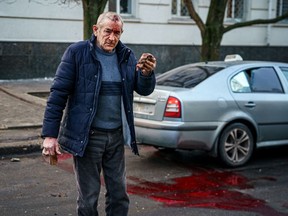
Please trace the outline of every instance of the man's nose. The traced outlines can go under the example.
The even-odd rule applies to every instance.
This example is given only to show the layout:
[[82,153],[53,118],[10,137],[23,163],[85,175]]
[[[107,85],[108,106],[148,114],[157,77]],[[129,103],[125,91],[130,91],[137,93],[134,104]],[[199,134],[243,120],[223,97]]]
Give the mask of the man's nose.
[[115,40],[116,39],[116,35],[112,32],[109,36],[110,41],[111,40]]

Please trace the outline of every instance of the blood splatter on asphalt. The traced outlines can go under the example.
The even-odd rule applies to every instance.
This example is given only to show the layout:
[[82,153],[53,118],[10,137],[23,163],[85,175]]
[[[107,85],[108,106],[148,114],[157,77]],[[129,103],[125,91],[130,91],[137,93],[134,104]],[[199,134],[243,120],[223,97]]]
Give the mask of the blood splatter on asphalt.
[[[127,177],[128,182],[127,186],[129,194],[138,195],[159,202],[168,207],[187,207],[210,208],[228,210],[245,211],[258,213],[264,216],[283,216],[288,214],[281,213],[270,207],[265,200],[259,199],[253,197],[244,190],[254,189],[253,185],[257,180],[276,181],[276,179],[272,177],[263,177],[259,179],[249,179],[239,174],[229,171],[208,170],[193,168],[193,171],[191,175],[182,177],[172,178],[163,182],[154,182],[131,176]],[[65,162],[73,157],[69,154],[63,154],[58,156],[58,167],[69,172],[73,173],[73,166],[69,163]],[[104,186],[104,182],[102,179],[102,183]]]
[[[194,172],[189,176],[175,178],[171,179],[167,182],[153,182],[133,177],[128,177],[129,184],[128,185],[128,190],[129,194],[138,195],[163,203],[166,207],[190,207],[211,208],[227,210],[231,210],[255,212],[267,216],[286,215],[288,214],[283,214],[276,211],[272,208],[263,200],[254,198],[250,195],[240,190],[253,189],[253,186],[246,177],[231,172],[213,171],[202,171]],[[276,180],[267,178],[263,180]]]

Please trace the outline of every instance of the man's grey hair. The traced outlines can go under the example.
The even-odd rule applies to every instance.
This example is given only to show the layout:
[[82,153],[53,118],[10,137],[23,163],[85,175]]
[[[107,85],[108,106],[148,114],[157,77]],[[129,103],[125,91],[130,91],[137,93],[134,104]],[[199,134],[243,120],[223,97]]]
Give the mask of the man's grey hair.
[[121,22],[122,28],[121,28],[123,32],[123,27],[124,23],[123,20],[120,15],[116,14],[118,13],[107,11],[109,12],[105,12],[101,14],[100,15],[97,20],[97,26],[100,27],[101,27],[106,20],[108,20],[116,22]]

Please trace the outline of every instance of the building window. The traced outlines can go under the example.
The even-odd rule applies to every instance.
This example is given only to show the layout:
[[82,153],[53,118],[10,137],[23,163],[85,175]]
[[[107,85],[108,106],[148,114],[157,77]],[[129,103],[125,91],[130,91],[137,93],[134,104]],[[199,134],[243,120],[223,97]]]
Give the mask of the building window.
[[125,16],[126,15],[131,16],[133,13],[132,6],[132,0],[109,0],[108,7],[109,7],[109,11],[113,11],[117,13]]
[[172,4],[171,11],[173,16],[180,17],[185,17],[189,16],[189,13],[187,8],[183,0],[172,0]]
[[[288,12],[288,0],[277,0],[277,16],[280,16]],[[284,19],[284,20],[281,21],[283,22],[288,22],[288,19]]]
[[242,21],[244,17],[244,0],[228,0],[227,3],[227,12],[226,19],[231,21],[238,22]]

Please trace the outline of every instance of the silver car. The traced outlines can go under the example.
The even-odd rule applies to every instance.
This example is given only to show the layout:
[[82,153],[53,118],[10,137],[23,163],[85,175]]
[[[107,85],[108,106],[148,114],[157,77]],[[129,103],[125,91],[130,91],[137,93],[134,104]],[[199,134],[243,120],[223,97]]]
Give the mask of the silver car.
[[202,150],[209,152],[218,157],[227,165],[231,167],[237,167],[245,164],[251,157],[253,152],[256,148],[288,144],[288,64],[275,62],[235,61],[228,58],[229,61],[207,62],[189,64],[176,68],[157,76],[157,84],[154,92],[148,96],[142,96],[135,94],[133,106],[137,141],[142,144],[155,146],[156,148]]

